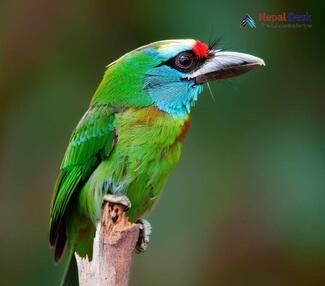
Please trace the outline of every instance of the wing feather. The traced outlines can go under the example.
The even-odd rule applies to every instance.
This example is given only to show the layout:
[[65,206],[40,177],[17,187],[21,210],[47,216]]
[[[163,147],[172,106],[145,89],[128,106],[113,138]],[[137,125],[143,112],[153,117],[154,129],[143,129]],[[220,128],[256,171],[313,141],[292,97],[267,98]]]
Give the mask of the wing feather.
[[70,205],[74,197],[101,161],[107,158],[110,154],[105,150],[110,150],[113,145],[114,137],[113,123],[115,111],[109,105],[92,105],[80,121],[72,135],[67,149],[60,168],[60,172],[56,181],[53,192],[50,215],[50,243],[55,249],[55,259],[59,260],[64,251],[66,240],[66,215]]

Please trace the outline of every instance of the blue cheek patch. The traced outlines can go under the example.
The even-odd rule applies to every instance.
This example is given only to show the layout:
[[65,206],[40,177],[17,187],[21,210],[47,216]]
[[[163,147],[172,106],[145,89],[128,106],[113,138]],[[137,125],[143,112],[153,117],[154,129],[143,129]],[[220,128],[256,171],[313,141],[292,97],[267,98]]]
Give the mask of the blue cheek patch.
[[156,107],[174,116],[184,116],[189,113],[191,107],[197,99],[199,94],[202,92],[204,86],[195,84],[194,80],[185,80],[186,74],[180,72],[167,66],[163,66],[152,68],[145,74],[144,89],[151,97]]

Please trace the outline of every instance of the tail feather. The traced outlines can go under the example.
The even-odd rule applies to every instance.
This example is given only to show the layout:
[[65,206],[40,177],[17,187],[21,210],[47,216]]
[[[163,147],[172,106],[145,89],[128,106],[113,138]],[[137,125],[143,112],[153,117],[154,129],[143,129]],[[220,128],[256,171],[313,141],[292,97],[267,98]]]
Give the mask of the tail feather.
[[69,256],[70,256],[68,260],[65,268],[65,272],[61,283],[61,286],[78,286],[79,284],[78,271],[76,259],[74,253],[73,249],[71,252],[70,250]]
[[60,262],[59,261],[63,256],[67,245],[67,241],[66,228],[65,218],[63,218],[60,222],[58,226],[58,230],[57,230],[55,238],[52,245],[54,248],[54,257],[56,262]]

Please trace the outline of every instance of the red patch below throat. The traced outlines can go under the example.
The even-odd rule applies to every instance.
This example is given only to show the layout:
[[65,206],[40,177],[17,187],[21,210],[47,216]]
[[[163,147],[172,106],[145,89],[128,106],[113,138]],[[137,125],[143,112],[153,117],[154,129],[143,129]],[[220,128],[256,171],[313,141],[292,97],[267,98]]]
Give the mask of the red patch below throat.
[[199,58],[203,58],[207,56],[208,52],[208,45],[207,45],[204,43],[198,40],[197,40],[195,44],[192,49],[192,50],[197,57]]
[[182,128],[180,133],[176,139],[176,142],[180,142],[184,140],[182,139],[184,139],[187,132],[190,126],[190,116],[185,122]]

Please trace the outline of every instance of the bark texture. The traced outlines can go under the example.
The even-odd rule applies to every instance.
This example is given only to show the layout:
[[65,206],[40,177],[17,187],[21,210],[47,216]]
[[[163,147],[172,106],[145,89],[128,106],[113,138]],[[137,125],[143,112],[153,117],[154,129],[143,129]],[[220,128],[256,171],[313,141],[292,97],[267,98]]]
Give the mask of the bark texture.
[[102,222],[97,226],[97,230],[93,248],[93,260],[89,262],[88,259],[84,259],[76,255],[79,277],[79,286],[127,286],[131,267],[132,255],[139,237],[139,224],[134,224],[129,222],[124,212],[125,207],[119,204],[110,204],[105,201],[103,208]]

